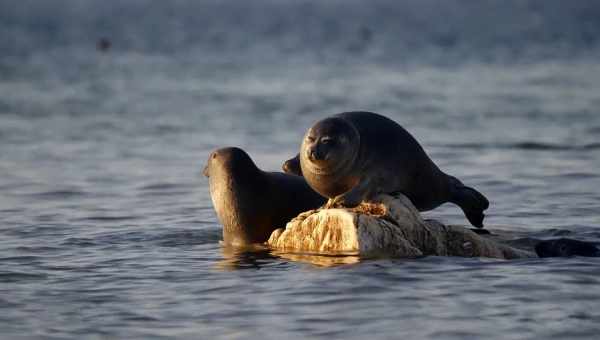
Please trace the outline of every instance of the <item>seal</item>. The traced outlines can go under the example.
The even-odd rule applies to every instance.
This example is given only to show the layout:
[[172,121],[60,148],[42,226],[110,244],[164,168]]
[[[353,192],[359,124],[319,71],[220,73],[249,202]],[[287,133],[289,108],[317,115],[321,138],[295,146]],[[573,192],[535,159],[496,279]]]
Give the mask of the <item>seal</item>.
[[422,147],[411,134],[394,121],[377,113],[357,111],[337,114],[319,121],[310,128],[303,138],[299,155],[285,162],[283,168],[286,172],[304,176],[310,186],[321,195],[330,198],[325,207],[352,207],[379,194],[393,194],[399,192],[408,197],[419,211],[431,210],[446,202],[454,203],[460,207],[471,224],[478,228],[483,228],[484,210],[488,209],[489,203],[485,196],[476,190],[463,184],[460,180],[441,171],[425,152]]
[[225,244],[234,245],[246,245],[266,242],[274,229],[282,227],[299,213],[316,208],[323,205],[326,199],[311,189],[303,177],[279,172],[266,172],[259,169],[246,152],[233,146],[216,150],[210,154],[203,174],[209,178],[209,183],[211,199],[219,220],[223,227],[223,240]]

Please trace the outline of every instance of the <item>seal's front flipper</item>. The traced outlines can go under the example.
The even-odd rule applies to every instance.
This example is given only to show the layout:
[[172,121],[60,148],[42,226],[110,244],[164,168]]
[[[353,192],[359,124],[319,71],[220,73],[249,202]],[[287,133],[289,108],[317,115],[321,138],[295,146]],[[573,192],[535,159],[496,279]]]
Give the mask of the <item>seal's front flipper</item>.
[[282,169],[285,173],[292,174],[300,176],[302,176],[302,170],[301,170],[299,154],[294,157],[284,162],[283,166],[282,164]]
[[349,191],[333,198],[328,201],[327,205],[331,208],[353,208],[359,205],[366,199],[371,198],[371,181],[367,179],[362,180]]
[[356,191],[351,191],[344,194],[336,197],[329,200],[327,204],[328,208],[352,208],[357,206],[361,203],[363,199],[363,195]]
[[452,189],[451,202],[457,204],[462,209],[470,223],[477,228],[483,228],[484,211],[489,207],[489,202],[485,196],[473,188],[465,186],[461,184],[457,185]]

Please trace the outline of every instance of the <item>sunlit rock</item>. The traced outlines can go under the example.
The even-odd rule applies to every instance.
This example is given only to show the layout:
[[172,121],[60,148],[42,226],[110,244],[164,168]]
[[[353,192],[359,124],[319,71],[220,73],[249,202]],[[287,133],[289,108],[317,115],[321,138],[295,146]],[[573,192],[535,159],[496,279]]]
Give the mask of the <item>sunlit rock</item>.
[[364,203],[354,209],[326,209],[309,211],[301,214],[288,223],[284,229],[280,228],[274,231],[266,244],[275,250],[331,254],[343,254],[367,256],[416,257],[427,255],[473,257],[485,257],[505,259],[536,257],[534,253],[514,248],[480,236],[469,229],[458,226],[446,226],[436,221],[424,221],[409,199],[402,195],[393,196],[381,195],[371,203]]

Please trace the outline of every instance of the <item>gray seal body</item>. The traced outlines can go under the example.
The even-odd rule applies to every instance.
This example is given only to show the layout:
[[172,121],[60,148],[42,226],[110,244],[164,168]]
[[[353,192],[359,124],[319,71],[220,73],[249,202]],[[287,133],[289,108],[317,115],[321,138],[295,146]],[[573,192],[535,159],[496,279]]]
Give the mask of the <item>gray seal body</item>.
[[420,211],[431,210],[446,202],[451,202],[460,206],[471,224],[479,228],[483,227],[484,210],[488,208],[489,202],[483,195],[474,189],[463,185],[461,181],[442,172],[428,156],[413,136],[393,120],[372,112],[347,112],[328,117],[314,124],[308,131],[303,139],[299,155],[283,164],[284,171],[304,176],[311,187],[322,195],[329,198],[327,207],[352,207],[381,193],[393,193],[400,192],[407,196]]
[[277,172],[266,172],[259,169],[246,152],[238,148],[230,147],[216,150],[210,154],[203,174],[209,178],[209,183],[211,199],[219,220],[223,226],[223,240],[225,244],[234,245],[245,245],[265,242],[276,228],[284,227],[292,218],[305,211],[317,208],[325,203],[325,198],[312,190],[303,177]]

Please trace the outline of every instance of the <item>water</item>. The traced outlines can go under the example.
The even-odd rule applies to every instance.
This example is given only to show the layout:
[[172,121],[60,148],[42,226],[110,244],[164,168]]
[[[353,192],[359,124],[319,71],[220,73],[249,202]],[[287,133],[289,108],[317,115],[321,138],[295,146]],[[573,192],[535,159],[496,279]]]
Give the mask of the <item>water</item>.
[[[236,2],[180,1],[158,4],[149,1],[105,2],[63,0],[50,3],[31,1],[0,1],[0,330],[4,339],[55,338],[366,338],[592,338],[600,331],[599,259],[582,257],[513,261],[429,257],[415,260],[338,257],[303,258],[287,254],[221,248],[221,229],[210,202],[207,180],[200,174],[206,158],[213,148],[231,145],[244,147],[263,170],[275,170],[296,151],[303,132],[319,117],[346,110],[364,109],[384,113],[408,128],[442,169],[484,192],[492,201],[486,225],[521,238],[518,242],[561,236],[600,242],[600,93],[600,65],[597,61],[600,6],[592,1],[490,1],[473,3],[465,1],[349,2]],[[466,224],[458,208],[448,205],[425,214],[448,223]],[[96,39],[109,36],[113,47],[104,54],[95,50]]]

